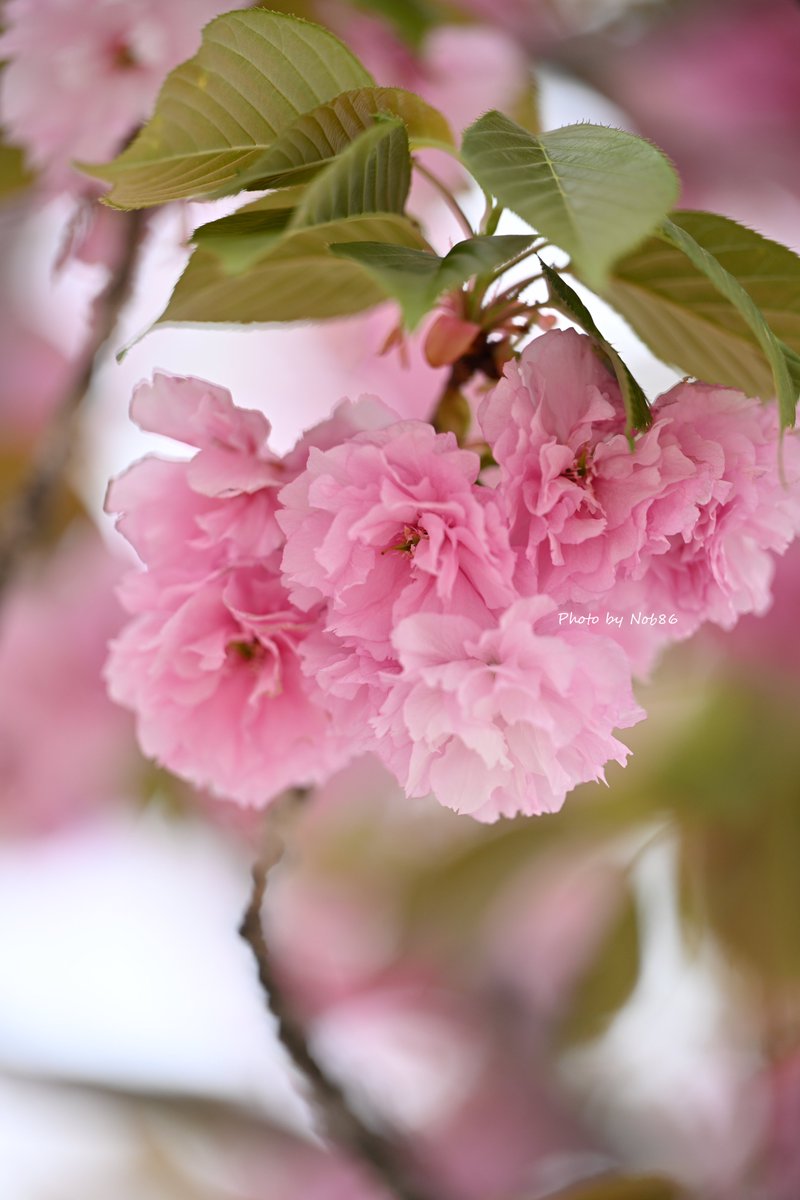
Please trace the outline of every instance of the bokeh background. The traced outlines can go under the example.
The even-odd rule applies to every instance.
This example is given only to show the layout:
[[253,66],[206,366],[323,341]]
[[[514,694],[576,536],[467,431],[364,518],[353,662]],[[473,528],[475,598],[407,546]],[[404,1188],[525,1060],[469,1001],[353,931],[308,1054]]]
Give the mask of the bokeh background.
[[[630,766],[572,795],[561,815],[481,827],[428,801],[407,801],[375,762],[363,759],[287,814],[287,850],[267,889],[267,937],[280,983],[319,1056],[366,1120],[382,1119],[404,1135],[440,1200],[661,1200],[686,1195],[721,1200],[798,1200],[800,1172],[800,547],[778,565],[773,610],[725,635],[702,635],[671,653],[639,693],[650,717],[633,735]],[[123,621],[113,590],[130,559],[101,506],[107,478],[159,443],[137,432],[126,418],[131,387],[158,367],[228,385],[238,404],[265,410],[281,450],[346,394],[377,393],[408,415],[426,416],[442,383],[416,344],[379,355],[394,320],[389,310],[319,328],[154,331],[117,362],[114,356],[159,314],[187,255],[186,238],[211,207],[177,203],[150,218],[138,279],[83,404],[68,473],[51,510],[0,596],[0,1195],[6,1200],[384,1200],[388,1194],[366,1168],[321,1146],[301,1082],[277,1039],[237,928],[250,891],[249,870],[264,837],[263,818],[192,790],[139,757],[131,718],[106,700],[101,675],[106,643]],[[790,0],[491,0],[291,4],[274,5],[321,20],[344,35],[381,81],[420,90],[461,128],[489,107],[540,117],[544,128],[586,118],[650,136],[674,158],[684,181],[683,206],[716,209],[800,250],[800,5]],[[7,133],[0,160],[0,501],[7,503],[41,452],[89,337],[91,308],[119,248],[119,218],[96,207],[85,180],[70,168],[66,125],[46,162],[20,152],[11,83],[0,94]],[[25,7],[39,18],[42,39],[55,9],[94,54],[91,23],[112,7],[132,38],[84,80],[76,121],[90,127],[116,72],[137,71],[136,38],[180,19],[191,53],[214,4],[8,0],[0,17],[11,30]],[[652,394],[673,380],[611,312],[600,322]],[[75,77],[75,43],[54,35],[39,87]],[[158,63],[127,100],[132,125],[145,118],[159,86]],[[446,240],[448,215],[424,189],[416,200]]]

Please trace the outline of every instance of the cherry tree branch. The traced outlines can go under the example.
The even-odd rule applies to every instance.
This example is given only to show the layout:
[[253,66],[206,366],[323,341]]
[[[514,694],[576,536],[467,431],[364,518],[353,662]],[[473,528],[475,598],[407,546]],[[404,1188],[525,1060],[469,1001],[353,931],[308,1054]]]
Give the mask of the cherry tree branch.
[[419,175],[426,179],[437,191],[455,218],[467,238],[473,238],[474,230],[468,218],[453,194],[444,182],[428,168],[415,157],[413,164]]
[[69,462],[75,439],[77,414],[90,388],[103,351],[116,326],[121,312],[129,296],[135,274],[145,218],[139,211],[126,215],[124,237],[117,262],[106,285],[94,302],[90,332],[82,359],[49,427],[44,435],[30,472],[0,517],[0,599],[31,544],[48,518]]
[[239,931],[241,936],[250,947],[256,961],[259,981],[269,1010],[277,1021],[278,1037],[296,1068],[301,1072],[310,1087],[311,1097],[322,1132],[328,1141],[367,1165],[388,1190],[401,1200],[434,1200],[412,1177],[407,1167],[409,1156],[395,1139],[363,1122],[350,1106],[342,1087],[332,1078],[314,1056],[304,1029],[296,1017],[276,978],[266,943],[261,915],[269,870],[276,857],[270,862],[258,862],[253,869],[253,885],[250,900]]

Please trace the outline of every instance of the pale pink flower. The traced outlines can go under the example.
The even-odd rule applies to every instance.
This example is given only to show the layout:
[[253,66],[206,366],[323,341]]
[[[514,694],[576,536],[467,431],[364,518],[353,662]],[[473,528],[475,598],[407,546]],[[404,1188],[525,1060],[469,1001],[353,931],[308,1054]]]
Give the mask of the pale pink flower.
[[5,444],[24,442],[37,436],[47,422],[70,383],[72,366],[66,356],[39,331],[22,320],[9,295],[0,315],[0,357],[4,366],[0,382],[0,426]]
[[[318,613],[296,610],[279,578],[281,532],[276,524],[277,486],[292,476],[268,448],[269,424],[260,412],[235,408],[227,391],[199,380],[157,375],[153,383],[141,385],[135,392],[131,413],[141,426],[198,447],[193,459],[170,462],[153,455],[132,466],[109,490],[107,509],[120,513],[119,529],[136,549],[149,570],[130,574],[121,593],[124,603],[134,617],[112,647],[106,672],[112,697],[136,712],[140,742],[145,752],[194,783],[245,804],[261,805],[288,786],[320,781],[350,753],[331,734],[330,719],[317,701],[315,684],[302,674],[297,650],[317,624]],[[320,429],[322,443],[342,429],[351,430],[352,410],[345,410]],[[307,444],[295,450],[298,468],[306,461]]]
[[604,778],[603,767],[610,759],[624,764],[630,751],[613,736],[613,729],[633,725],[645,715],[632,698],[628,660],[618,646],[607,638],[568,628],[555,634],[542,632],[541,625],[556,607],[546,596],[517,601],[494,621],[447,613],[420,613],[399,623],[392,636],[401,671],[373,725],[377,752],[397,775],[411,797],[432,792],[445,805],[486,822],[520,813],[532,814],[559,810],[567,792],[580,783]]
[[740,193],[751,193],[757,204],[752,220],[757,221],[777,184],[800,193],[800,74],[796,68],[800,51],[800,18],[795,0],[727,0],[723,3],[679,6],[663,20],[655,21],[634,44],[607,43],[593,59],[592,68],[603,90],[633,115],[635,126],[674,157],[684,184],[684,206],[709,208],[709,196],[723,205],[723,210],[737,217]]
[[732,390],[695,383],[680,383],[655,404],[656,424],[664,428],[662,440],[666,448],[675,448],[693,464],[698,491],[694,521],[670,537],[668,549],[652,556],[639,586],[644,604],[681,613],[681,636],[687,636],[706,620],[731,630],[742,613],[764,614],[770,605],[775,556],[783,554],[800,531],[800,442],[795,434],[785,436],[782,451],[786,479],[781,481],[779,466],[779,429],[776,405],[764,405]]
[[346,758],[343,748],[331,740],[326,712],[312,699],[312,684],[301,672],[297,648],[315,622],[315,614],[301,614],[291,606],[278,578],[276,561],[224,568],[201,580],[158,588],[158,575],[150,574],[151,601],[112,644],[107,673],[112,698],[136,711],[138,736],[144,752],[191,781],[244,804],[262,806],[287,787],[318,782]]
[[25,147],[34,166],[44,172],[51,189],[81,190],[86,184],[70,164],[75,160],[99,163],[115,154],[142,121],[148,117],[167,73],[198,50],[202,25],[231,6],[220,0],[94,0],[8,0],[3,9],[4,34],[0,40],[0,53],[7,61],[0,86],[0,112],[11,139]]
[[763,616],[747,615],[741,618],[732,632],[715,636],[713,644],[726,661],[734,660],[761,672],[774,672],[784,675],[796,685],[800,679],[800,639],[796,636],[798,616],[800,612],[800,541],[795,540],[785,555],[778,560],[771,588],[774,599]]
[[327,629],[364,645],[377,660],[391,657],[391,630],[402,617],[429,607],[452,613],[504,607],[516,596],[512,587],[513,561],[499,503],[491,491],[476,485],[480,464],[476,454],[460,449],[452,434],[439,434],[423,422],[399,422],[385,430],[362,434],[324,453],[312,449],[306,470],[282,491],[278,520],[288,537],[282,565],[293,600],[302,608],[328,602]]
[[134,390],[130,410],[131,419],[143,430],[168,437],[198,450],[192,459],[176,462],[150,455],[112,484],[109,499],[110,511],[122,513],[118,527],[150,567],[172,562],[182,569],[194,569],[194,556],[200,555],[204,569],[247,556],[266,556],[282,545],[282,534],[275,520],[278,490],[288,478],[282,461],[267,447],[271,426],[261,411],[236,408],[228,390],[193,377],[178,377],[156,372],[151,382],[142,383]]
[[597,359],[591,340],[570,330],[547,333],[533,342],[485,400],[479,417],[499,467],[498,492],[506,502],[512,545],[521,555],[516,581],[524,595],[540,590],[579,615],[597,608],[620,614],[627,629],[631,611],[676,617],[676,621],[648,631],[644,640],[628,629],[623,641],[639,669],[648,669],[653,653],[663,642],[688,637],[706,620],[731,629],[740,614],[766,610],[775,554],[783,553],[800,528],[800,463],[796,436],[787,436],[784,448],[788,487],[779,478],[777,410],[731,390],[683,382],[654,403],[652,427],[628,444],[617,383]]
[[120,799],[139,763],[131,722],[127,715],[109,701],[101,676],[107,641],[119,628],[125,617],[113,592],[122,568],[95,533],[71,531],[49,559],[17,580],[5,598],[0,638],[0,834],[42,834],[71,823]]
[[637,439],[633,452],[624,431],[624,412],[616,379],[599,359],[591,339],[571,330],[551,331],[535,339],[505,371],[504,377],[486,398],[480,410],[481,425],[500,468],[500,489],[508,509],[513,544],[522,552],[521,588],[525,591],[542,591],[559,601],[590,602],[606,595],[618,581],[643,574],[651,555],[667,550],[671,536],[688,534],[697,519],[697,505],[708,489],[697,477],[697,466],[672,439],[667,443],[661,421]]
[[400,40],[387,22],[352,10],[333,7],[323,14],[323,19],[334,27],[369,69],[380,85],[401,87],[420,95],[445,115],[457,135],[489,109],[513,110],[531,86],[531,69],[527,56],[516,40],[500,30],[489,26],[446,25],[431,29],[417,50]]

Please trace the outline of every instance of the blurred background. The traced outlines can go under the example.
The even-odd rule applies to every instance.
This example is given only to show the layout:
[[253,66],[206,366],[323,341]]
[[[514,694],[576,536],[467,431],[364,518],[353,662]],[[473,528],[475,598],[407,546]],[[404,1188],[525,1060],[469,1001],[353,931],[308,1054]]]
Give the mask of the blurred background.
[[[407,801],[375,761],[361,760],[291,811],[287,853],[269,880],[265,924],[275,972],[316,1053],[361,1115],[399,1130],[435,1200],[670,1200],[798,1200],[800,1173],[800,546],[778,565],[770,614],[742,620],[732,635],[703,634],[672,652],[638,694],[650,717],[629,739],[635,757],[601,786],[579,788],[558,816],[479,826],[428,801]],[[138,755],[131,717],[106,700],[101,674],[106,644],[123,623],[114,588],[131,561],[101,507],[107,478],[150,449],[177,450],[137,432],[126,418],[132,386],[156,368],[209,378],[268,415],[280,451],[343,397],[376,392],[407,415],[426,416],[443,384],[416,343],[379,355],[395,317],[388,309],[326,326],[249,331],[160,329],[114,359],[161,311],[188,252],[187,235],[224,205],[175,204],[149,217],[134,287],[81,405],[73,453],[53,504],[0,584],[0,1196],[5,1200],[385,1200],[390,1194],[364,1165],[325,1149],[315,1133],[303,1086],[279,1042],[237,928],[250,893],[250,866],[264,840],[263,817],[194,792]],[[683,206],[714,208],[800,250],[800,6],[792,0],[383,0],[288,3],[271,5],[325,22],[348,41],[380,81],[420,91],[460,129],[492,106],[547,128],[586,118],[650,136],[674,158],[684,182]],[[166,71],[196,50],[203,22],[230,6],[213,0],[6,0],[0,109],[7,137],[0,153],[0,502],[7,505],[46,449],[92,338],[92,303],[119,259],[124,218],[100,208],[71,160],[107,158],[148,115]],[[652,395],[673,380],[610,311],[600,323]],[[420,189],[419,209],[446,242],[448,213]],[[34,95],[51,97],[51,118],[37,124]]]

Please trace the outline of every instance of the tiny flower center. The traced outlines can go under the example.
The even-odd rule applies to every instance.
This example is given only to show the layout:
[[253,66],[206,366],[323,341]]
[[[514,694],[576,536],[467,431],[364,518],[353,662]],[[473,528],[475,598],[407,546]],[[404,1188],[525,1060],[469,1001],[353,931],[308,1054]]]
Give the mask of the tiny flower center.
[[232,640],[227,645],[227,650],[230,657],[237,657],[247,662],[260,662],[265,656],[266,652],[264,646],[255,638],[244,640]]
[[576,457],[573,465],[562,472],[562,476],[577,484],[585,483],[590,479],[592,471],[591,456],[590,450],[588,446],[584,446]]
[[407,524],[403,526],[402,532],[397,535],[398,540],[384,549],[381,553],[395,552],[411,556],[419,542],[428,537],[427,531],[418,523],[411,525]]
[[140,64],[132,47],[121,37],[111,42],[108,48],[111,65],[115,68],[121,70],[128,70],[137,68]]

